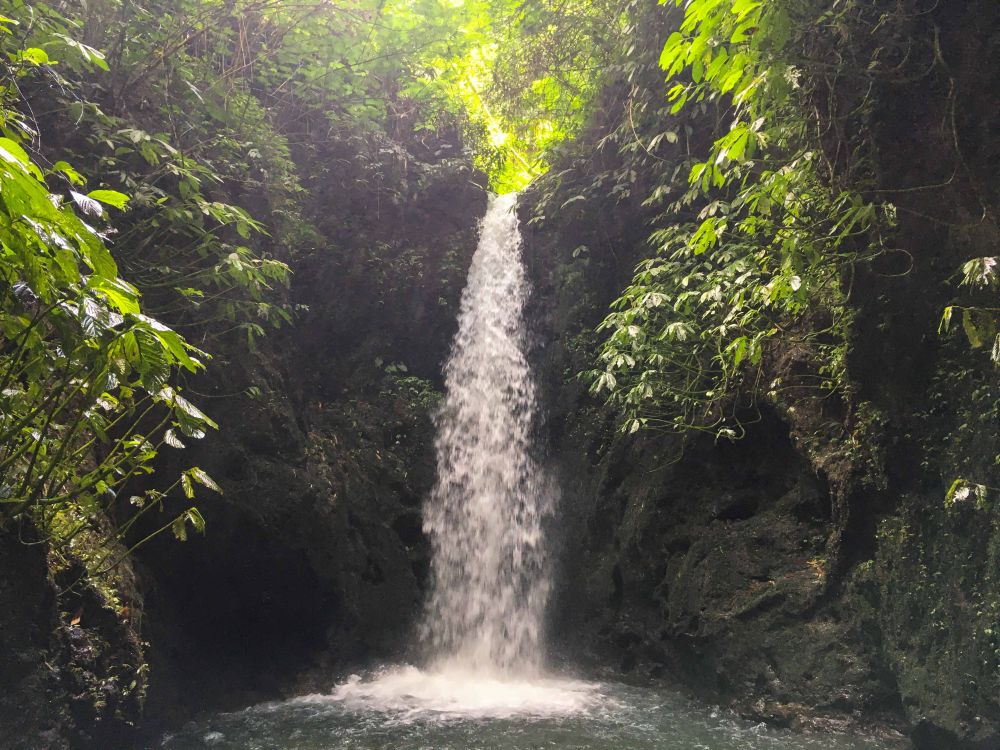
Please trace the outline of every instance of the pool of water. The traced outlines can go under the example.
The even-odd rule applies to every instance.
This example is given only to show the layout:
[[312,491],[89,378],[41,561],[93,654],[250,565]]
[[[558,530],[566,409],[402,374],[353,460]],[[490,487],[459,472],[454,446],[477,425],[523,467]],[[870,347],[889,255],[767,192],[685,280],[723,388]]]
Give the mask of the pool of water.
[[874,750],[886,747],[874,739],[834,734],[798,733],[743,721],[726,712],[696,704],[676,694],[655,689],[554,677],[525,680],[483,677],[452,670],[425,672],[412,667],[399,667],[349,679],[326,694],[310,695],[284,702],[262,704],[237,712],[218,715],[165,737],[159,747],[168,750],[458,750],[540,750],[544,748],[587,750]]

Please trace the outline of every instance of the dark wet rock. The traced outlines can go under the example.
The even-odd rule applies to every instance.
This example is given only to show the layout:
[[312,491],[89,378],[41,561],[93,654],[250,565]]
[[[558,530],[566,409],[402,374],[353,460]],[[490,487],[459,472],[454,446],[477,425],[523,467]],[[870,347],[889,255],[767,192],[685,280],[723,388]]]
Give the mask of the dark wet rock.
[[[0,583],[0,673],[4,680],[0,696],[0,746],[14,750],[61,750],[96,747],[123,747],[130,741],[140,715],[144,688],[143,656],[135,619],[126,608],[114,609],[99,592],[79,577],[82,569],[78,564],[63,568],[53,579],[46,544],[28,527],[0,532],[0,570],[5,571]],[[128,570],[123,571],[123,592],[128,590]]]
[[[995,748],[1000,724],[1000,656],[996,639],[1000,594],[995,573],[1000,546],[996,504],[944,506],[945,491],[955,478],[974,476],[995,488],[1000,441],[995,417],[1000,395],[988,359],[969,352],[967,342],[936,335],[942,309],[955,298],[954,273],[970,258],[996,254],[997,230],[976,218],[1000,205],[993,175],[997,141],[983,130],[998,106],[997,69],[996,3],[929,4],[925,13],[895,16],[906,39],[932,39],[921,75],[880,82],[871,93],[849,86],[818,89],[848,112],[866,95],[874,107],[864,115],[880,186],[899,210],[898,252],[851,271],[851,303],[855,310],[846,359],[852,390],[847,399],[822,402],[794,387],[748,414],[748,435],[734,446],[663,435],[623,437],[609,414],[590,398],[576,374],[592,367],[597,336],[591,332],[648,250],[645,237],[652,210],[635,198],[656,175],[635,173],[628,193],[609,197],[590,187],[598,170],[612,174],[622,165],[607,150],[575,160],[572,152],[557,168],[564,195],[529,195],[522,214],[531,219],[533,200],[547,200],[544,220],[533,222],[527,249],[536,292],[533,314],[552,468],[564,482],[562,575],[552,627],[573,652],[643,675],[664,675],[713,700],[729,701],[747,715],[784,724],[881,722],[906,728],[919,748]],[[765,381],[779,376],[786,385],[815,372],[816,364],[808,349],[789,341],[776,346],[763,360]],[[956,143],[983,151],[959,176],[954,171]],[[838,42],[867,54],[871,30],[864,28]],[[596,142],[617,110],[610,105],[588,136]],[[961,92],[959,108],[947,97],[927,97],[930,90]],[[579,191],[584,195],[558,212],[551,209]]]
[[0,535],[0,568],[5,572],[0,584],[0,672],[4,677],[4,686],[0,693],[0,744],[6,747],[30,749],[50,747],[55,750],[67,747],[65,738],[70,720],[66,706],[46,709],[42,696],[54,695],[58,686],[58,675],[55,668],[47,665],[55,650],[51,637],[56,625],[55,593],[49,579],[44,546],[25,546],[15,533],[7,531]]
[[[600,301],[607,277],[626,274],[643,251],[640,208],[618,208],[617,216],[635,212],[614,235],[616,254],[590,258],[589,265],[570,276],[573,247],[609,229],[580,219],[550,221],[528,235],[537,297],[533,312],[538,343],[536,358],[545,395],[551,468],[562,480],[561,537],[564,541],[552,628],[573,653],[589,653],[593,663],[617,663],[623,671],[680,682],[708,700],[725,702],[749,716],[786,725],[844,727],[874,720],[900,724],[900,698],[879,646],[881,636],[871,587],[838,579],[843,539],[837,507],[866,487],[834,442],[803,444],[798,438],[831,418],[798,403],[759,411],[745,440],[730,444],[701,437],[682,441],[670,435],[623,436],[612,420],[571,377],[591,365],[573,342],[604,315]],[[770,363],[777,370],[801,366],[793,355]],[[591,299],[590,307],[570,301]]]

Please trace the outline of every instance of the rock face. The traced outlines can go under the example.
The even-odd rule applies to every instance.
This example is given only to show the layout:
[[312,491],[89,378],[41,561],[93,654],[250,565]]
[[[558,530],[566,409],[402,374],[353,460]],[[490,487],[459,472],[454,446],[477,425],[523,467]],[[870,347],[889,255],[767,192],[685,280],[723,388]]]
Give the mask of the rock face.
[[56,648],[51,636],[56,624],[55,598],[52,584],[49,580],[44,546],[25,546],[16,534],[4,534],[0,539],[0,562],[3,566],[4,577],[0,587],[0,674],[5,675],[5,688],[0,699],[0,740],[9,747],[17,743],[26,748],[40,747],[49,733],[54,739],[64,732],[69,721],[65,706],[45,717],[39,696],[51,694],[58,680],[44,665]]
[[[588,653],[592,664],[615,665],[624,672],[678,681],[710,700],[726,700],[746,714],[783,723],[837,725],[856,715],[890,722],[900,703],[878,648],[879,633],[864,581],[838,579],[832,558],[835,505],[845,479],[831,460],[825,466],[799,441],[796,422],[769,408],[747,418],[752,427],[742,441],[715,444],[710,437],[683,441],[671,435],[621,435],[614,420],[587,393],[574,375],[590,366],[594,327],[610,299],[608,279],[621,278],[643,251],[641,209],[619,206],[616,213],[595,211],[591,214],[617,218],[598,226],[577,215],[548,223],[528,235],[528,253],[534,267],[536,359],[549,408],[545,425],[551,461],[563,487],[558,536],[563,538],[561,585],[554,608],[553,632],[574,653]],[[570,252],[581,243],[592,250],[584,260]],[[603,241],[614,245],[615,253],[601,254]]]
[[[727,702],[745,715],[791,725],[824,727],[873,723],[905,731],[918,748],[999,748],[996,697],[997,657],[992,645],[998,594],[995,577],[998,526],[991,508],[945,508],[945,487],[928,477],[928,465],[947,471],[925,447],[905,435],[949,434],[965,406],[930,373],[918,400],[936,399],[949,422],[935,426],[903,409],[856,413],[855,431],[818,435],[809,428],[825,420],[788,404],[762,408],[744,438],[735,444],[618,433],[613,419],[592,400],[574,376],[588,368],[592,326],[606,280],[630,266],[628,233],[611,236],[619,257],[572,259],[575,246],[599,247],[600,237],[578,218],[564,225],[551,222],[528,237],[535,268],[537,360],[546,392],[550,460],[562,484],[562,574],[551,628],[571,654],[587,653],[592,664],[615,665],[624,672],[677,681],[709,700]],[[935,355],[939,372],[967,353],[944,348]],[[989,427],[981,426],[982,454],[995,450]],[[908,473],[924,454],[923,476]],[[977,383],[975,371],[963,371],[962,380]],[[895,399],[901,396],[892,385],[881,384]]]
[[[30,527],[0,534],[0,569],[4,574],[0,584],[0,674],[5,678],[0,703],[0,746],[14,750],[60,750],[71,747],[111,747],[119,745],[141,714],[143,684],[140,666],[143,662],[138,633],[138,613],[128,614],[128,604],[113,608],[100,593],[81,580],[81,570],[73,566],[64,567],[53,579],[46,545]],[[128,591],[128,571],[123,572],[122,591]]]

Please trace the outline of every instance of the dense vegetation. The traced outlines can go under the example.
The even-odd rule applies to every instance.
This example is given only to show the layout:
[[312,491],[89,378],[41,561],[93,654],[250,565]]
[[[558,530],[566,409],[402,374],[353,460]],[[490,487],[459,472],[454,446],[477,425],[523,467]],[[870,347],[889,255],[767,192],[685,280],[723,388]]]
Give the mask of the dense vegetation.
[[[440,4],[207,3],[39,5],[17,2],[4,4],[4,182],[3,523],[29,523],[59,548],[84,542],[91,572],[104,573],[115,566],[115,545],[146,512],[163,510],[165,497],[175,491],[193,499],[195,485],[220,489],[200,468],[186,469],[177,480],[130,496],[133,513],[123,520],[118,495],[149,471],[163,446],[178,449],[216,425],[184,396],[184,374],[202,370],[221,340],[239,335],[249,348],[269,329],[291,323],[294,313],[276,290],[288,282],[289,261],[315,243],[297,205],[302,190],[288,146],[291,139],[302,149],[334,137],[355,141],[373,179],[379,179],[379,160],[399,134],[463,128],[504,182],[531,168],[520,150],[534,158],[546,139],[529,132],[515,138],[519,148],[496,154],[506,138],[476,86],[493,57],[488,9]],[[183,538],[188,524],[202,531],[201,514],[191,506],[159,527]],[[107,526],[108,511],[117,505],[120,523]],[[520,106],[537,109],[541,88]],[[514,153],[519,167],[504,171]]]
[[[992,499],[998,454],[992,294],[997,197],[989,176],[997,148],[975,112],[996,102],[996,77],[979,66],[996,58],[997,34],[978,25],[997,16],[994,7],[976,3],[962,9],[930,2],[693,2],[638,11],[640,29],[655,40],[622,53],[618,83],[604,90],[597,137],[585,136],[536,187],[536,224],[563,238],[555,295],[579,320],[594,320],[594,305],[624,262],[638,266],[595,336],[588,326],[562,322],[566,349],[559,362],[571,376],[585,368],[591,391],[609,400],[624,436],[612,441],[588,425],[604,416],[592,410],[570,410],[564,439],[608,472],[599,490],[621,496],[618,451],[634,451],[633,469],[676,473],[696,494],[691,510],[670,507],[670,481],[634,482],[618,527],[634,536],[601,542],[618,549],[613,574],[625,596],[642,584],[621,571],[645,544],[644,566],[669,572],[651,596],[665,598],[660,623],[676,617],[693,644],[717,627],[709,614],[728,566],[697,546],[718,538],[711,524],[734,519],[733,536],[747,533],[749,550],[731,553],[741,565],[758,545],[767,545],[773,564],[781,557],[773,536],[754,537],[754,523],[797,521],[802,511],[783,517],[721,498],[698,500],[699,488],[716,480],[706,469],[706,443],[723,456],[753,449],[737,443],[764,441],[776,416],[829,494],[823,514],[826,538],[810,552],[824,592],[798,608],[794,587],[757,604],[814,626],[807,647],[822,652],[819,623],[843,623],[842,643],[858,638],[895,685],[920,746],[995,746],[997,714],[990,698],[1000,672],[991,620],[998,604],[994,576],[997,518]],[[695,534],[670,529],[706,506],[721,513]],[[750,583],[722,608],[724,623],[754,585]],[[816,700],[803,692],[774,687],[780,701]],[[732,647],[719,635],[704,671]],[[616,505],[598,498],[594,517],[605,521]],[[648,224],[648,246],[635,250],[638,222]],[[757,612],[740,626],[749,632],[769,616]],[[641,648],[654,649],[665,637],[652,630]],[[786,676],[801,668],[790,653]],[[760,644],[771,659],[782,647]],[[621,638],[635,638],[623,618]],[[684,608],[703,595],[701,610]]]
[[[461,131],[499,190],[522,184],[545,169],[547,150],[580,127],[622,20],[622,10],[609,4],[519,6],[496,3],[185,3],[11,4],[2,7],[6,66],[3,110],[6,206],[3,509],[5,524],[28,522],[57,546],[82,544],[92,572],[108,572],[118,556],[110,551],[143,515],[163,511],[165,497],[175,492],[193,499],[196,485],[220,489],[204,471],[190,467],[175,481],[132,493],[134,478],[149,473],[161,448],[178,449],[216,425],[183,394],[185,376],[203,369],[222,340],[241,336],[250,350],[267,330],[292,323],[295,312],[281,297],[292,260],[318,241],[301,212],[302,178],[290,150],[314,151],[331,138],[355,142],[373,180],[382,179],[381,162],[404,132],[426,143],[447,130]],[[203,530],[201,514],[192,505],[154,529],[185,538],[187,525]],[[121,518],[123,487],[135,512]],[[112,506],[120,520],[113,529],[106,524]]]
[[[0,531],[45,548],[63,597],[87,585],[120,611],[132,552],[161,535],[209,531],[199,507],[226,484],[173,454],[216,431],[204,373],[256,358],[310,312],[287,290],[296,269],[321,267],[338,230],[371,245],[336,268],[365,274],[365,293],[384,309],[408,283],[440,288],[444,308],[453,267],[396,251],[353,221],[353,189],[376,195],[376,207],[413,203],[443,172],[474,167],[499,191],[529,188],[532,228],[570,221],[582,236],[611,231],[614,213],[633,218],[643,238],[623,254],[575,241],[563,260],[576,311],[600,306],[603,322],[574,332],[571,381],[584,380],[625,434],[669,433],[677,458],[694,439],[739,440],[770,414],[780,414],[836,497],[824,571],[837,586],[881,589],[884,659],[898,666],[915,647],[974,679],[956,691],[971,735],[985,722],[979,700],[1000,685],[995,617],[1000,600],[992,572],[1000,537],[993,501],[1000,450],[994,368],[1000,361],[996,196],[991,173],[997,138],[964,103],[996,83],[959,52],[955,40],[973,36],[965,15],[922,0],[867,3],[854,0],[541,0],[108,0],[35,3],[5,0],[0,3],[0,243]],[[434,384],[379,353],[360,372],[425,416],[435,403]],[[914,478],[890,498],[892,451],[911,452]],[[898,143],[925,130],[932,166],[907,164]],[[933,621],[933,634],[914,628],[899,597],[913,589]],[[886,385],[871,372],[883,352],[898,363],[899,384]],[[624,272],[627,278],[610,309],[595,291]],[[934,103],[933,118],[905,109],[916,90]],[[234,395],[258,402],[269,397],[251,378]],[[923,690],[921,673],[900,665],[904,689]],[[980,44],[986,60],[998,43],[995,33]],[[938,230],[939,252],[920,242]],[[855,508],[862,485],[872,503]]]

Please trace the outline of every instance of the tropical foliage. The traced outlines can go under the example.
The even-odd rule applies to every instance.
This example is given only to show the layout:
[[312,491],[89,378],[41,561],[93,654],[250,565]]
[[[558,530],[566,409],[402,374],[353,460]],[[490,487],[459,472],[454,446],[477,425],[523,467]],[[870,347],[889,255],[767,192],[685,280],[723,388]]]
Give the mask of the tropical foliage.
[[[647,203],[666,206],[650,239],[657,253],[643,264],[601,328],[609,334],[592,384],[595,392],[605,392],[628,413],[625,428],[706,429],[731,438],[741,432],[739,414],[761,393],[782,388],[781,382],[765,381],[763,362],[775,338],[820,348],[821,365],[811,386],[824,395],[845,387],[841,372],[846,314],[841,273],[852,264],[882,252],[894,220],[894,208],[865,199],[858,165],[834,165],[811,110],[813,94],[795,63],[802,36],[818,27],[834,27],[846,9],[823,10],[792,2],[694,0],[684,3],[679,28],[667,38],[658,63],[667,74],[669,115],[675,119],[692,109],[713,119],[715,138],[702,158],[687,159],[686,174],[674,172],[654,188]],[[674,125],[640,146],[650,155],[659,145],[678,142],[680,128]]]
[[[0,523],[33,525],[67,545],[82,534],[135,543],[160,530],[203,526],[191,503],[196,483],[216,490],[214,482],[196,467],[171,480],[136,481],[152,471],[162,447],[179,448],[215,425],[184,394],[214,354],[241,356],[300,313],[286,291],[294,261],[331,243],[314,225],[324,212],[308,212],[309,188],[338,169],[393,201],[406,199],[386,176],[389,163],[402,175],[414,170],[414,144],[438,158],[460,140],[468,151],[448,157],[473,161],[499,190],[521,188],[567,156],[574,136],[613,120],[597,152],[572,156],[588,165],[589,185],[565,185],[560,170],[541,181],[538,217],[596,197],[641,202],[651,219],[649,253],[599,329],[604,338],[591,387],[621,410],[626,431],[650,427],[736,437],[759,399],[792,386],[774,375],[778,343],[808,351],[814,366],[793,385],[823,398],[846,398],[852,387],[845,373],[852,269],[889,251],[897,210],[874,190],[870,154],[822,109],[829,85],[812,76],[817,39],[832,39],[869,17],[859,3],[792,0],[670,0],[657,9],[639,0],[511,2],[507,0],[160,0],[35,3],[1,0],[0,15],[4,61],[0,106],[2,289],[0,360]],[[996,258],[971,259],[963,269],[965,296],[943,310],[942,333],[958,318],[971,345],[1000,359],[995,307]],[[880,40],[870,58],[837,63],[863,82],[878,74],[892,42]],[[852,123],[863,125],[869,101],[864,93],[853,100]],[[170,493],[185,500],[151,524]],[[600,166],[609,149],[619,157],[608,171]]]
[[[141,311],[139,290],[122,277],[102,233],[86,222],[103,222],[106,211],[126,209],[128,195],[109,189],[86,190],[84,177],[64,160],[43,169],[24,148],[36,135],[31,121],[17,108],[19,87],[54,64],[55,54],[76,59],[78,66],[107,68],[102,54],[58,31],[50,31],[51,45],[16,47],[10,43],[20,22],[10,16],[2,18],[7,59],[0,144],[0,224],[2,295],[0,325],[0,524],[30,522],[69,543],[82,533],[101,533],[106,512],[115,503],[117,491],[138,475],[149,472],[160,445],[182,446],[181,437],[198,437],[215,424],[170,385],[178,373],[200,371],[206,357],[172,329]],[[213,480],[193,467],[166,490],[149,490],[131,499],[136,511],[125,527],[159,503],[167,492],[182,486],[187,497],[194,497],[194,482],[215,488]],[[163,525],[183,537],[187,523],[202,528],[200,512],[192,506]]]
[[547,152],[581,127],[624,15],[616,4],[352,0],[344,2],[265,0],[163,0],[36,3],[2,0],[0,14],[4,62],[0,121],[2,280],[0,318],[0,525],[30,527],[65,553],[84,558],[93,574],[112,569],[128,548],[170,528],[179,539],[205,523],[192,501],[197,485],[220,490],[206,472],[190,467],[174,480],[153,475],[163,449],[179,449],[217,425],[184,395],[190,378],[203,371],[213,354],[252,350],[269,330],[292,323],[298,311],[284,292],[294,258],[317,249],[322,241],[303,213],[304,183],[322,172],[310,157],[337,143],[351,144],[366,180],[381,186],[388,160],[408,169],[403,138],[439,149],[443,132],[461,132],[498,190],[520,186],[545,169]]

